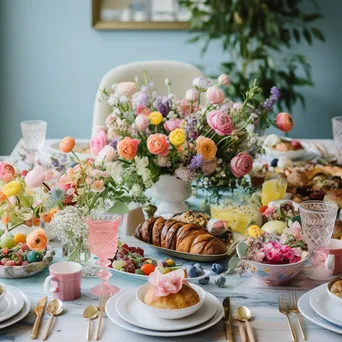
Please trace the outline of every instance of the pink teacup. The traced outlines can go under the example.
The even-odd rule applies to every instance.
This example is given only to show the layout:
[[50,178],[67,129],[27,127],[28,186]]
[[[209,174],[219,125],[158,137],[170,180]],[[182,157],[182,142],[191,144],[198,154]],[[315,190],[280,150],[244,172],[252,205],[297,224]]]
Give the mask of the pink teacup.
[[337,275],[342,274],[342,240],[335,239],[331,239],[331,240],[327,248],[328,257],[327,258],[326,263],[326,267],[330,270],[332,270],[332,275]]
[[62,262],[55,263],[49,266],[50,275],[45,279],[44,286],[45,291],[54,293],[54,298],[59,299],[63,301],[69,301],[77,299],[81,296],[81,276],[82,266],[75,262],[64,261]]

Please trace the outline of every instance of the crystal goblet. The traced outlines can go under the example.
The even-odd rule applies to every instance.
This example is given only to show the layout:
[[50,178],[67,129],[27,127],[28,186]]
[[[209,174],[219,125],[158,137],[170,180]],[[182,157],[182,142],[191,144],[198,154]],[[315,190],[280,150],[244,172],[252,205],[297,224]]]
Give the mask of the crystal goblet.
[[325,266],[325,262],[327,257],[326,249],[330,241],[335,224],[338,207],[335,203],[324,202],[322,201],[305,201],[299,205],[301,219],[304,236],[310,252],[312,253],[312,269],[310,272],[309,277],[313,279],[327,279],[327,274]]
[[99,296],[104,295],[110,298],[121,290],[108,282],[109,279],[112,275],[108,268],[110,263],[109,258],[112,258],[115,254],[117,250],[118,240],[118,230],[123,216],[119,215],[106,213],[92,213],[86,218],[89,231],[90,251],[100,259],[96,262],[101,268],[98,275],[101,280],[101,284],[96,286],[91,289],[92,294]]
[[32,166],[33,168],[36,162],[37,154],[41,149],[44,145],[46,134],[47,126],[47,122],[39,120],[30,120],[21,122],[21,130],[25,145],[25,147],[29,152],[32,159]]

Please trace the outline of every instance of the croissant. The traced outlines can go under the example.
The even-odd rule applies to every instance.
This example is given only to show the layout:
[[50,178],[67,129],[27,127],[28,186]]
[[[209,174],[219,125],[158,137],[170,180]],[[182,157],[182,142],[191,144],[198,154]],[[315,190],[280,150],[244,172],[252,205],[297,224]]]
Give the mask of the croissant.
[[172,219],[166,219],[162,217],[153,217],[138,225],[134,234],[135,237],[143,241],[156,246],[183,252],[194,254],[212,255],[225,254],[227,251],[227,247],[221,240],[210,234],[202,227],[196,224],[183,222]]

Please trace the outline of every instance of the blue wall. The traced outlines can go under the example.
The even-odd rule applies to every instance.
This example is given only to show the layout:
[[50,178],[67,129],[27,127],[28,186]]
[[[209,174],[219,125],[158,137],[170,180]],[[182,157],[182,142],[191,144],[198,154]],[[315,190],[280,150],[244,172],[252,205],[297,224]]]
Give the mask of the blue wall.
[[[200,57],[200,45],[186,44],[189,35],[185,32],[171,31],[167,32],[139,31],[135,32],[113,31],[106,32],[93,30],[91,26],[91,9],[90,0],[0,0],[0,41],[1,47],[0,62],[0,154],[8,154],[20,137],[20,121],[27,119],[43,119],[49,122],[48,137],[53,138],[71,135],[78,137],[88,137],[90,133],[93,107],[97,86],[102,76],[110,69],[121,64],[142,60],[155,59],[170,59],[205,65],[207,73],[215,71],[223,59],[219,44],[213,43],[205,57]],[[342,97],[340,93],[340,55],[342,44],[339,34],[342,30],[342,21],[339,14],[342,10],[342,0],[320,0],[322,12],[326,19],[319,24],[327,39],[327,44],[317,43],[313,47],[301,46],[298,50],[308,55],[313,67],[313,78],[317,87],[302,90],[308,104],[304,112],[299,106],[294,110],[296,125],[291,136],[330,138],[331,134],[330,118],[337,115],[342,115]]]

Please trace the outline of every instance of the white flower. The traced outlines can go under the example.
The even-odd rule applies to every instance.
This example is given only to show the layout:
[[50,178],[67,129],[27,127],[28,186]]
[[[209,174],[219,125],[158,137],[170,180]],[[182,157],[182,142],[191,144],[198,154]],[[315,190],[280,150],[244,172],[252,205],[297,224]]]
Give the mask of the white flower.
[[171,81],[167,78],[165,80],[165,84],[167,87],[171,85]]
[[176,97],[174,93],[169,93],[168,96],[169,99],[171,100],[175,98]]
[[190,89],[186,91],[185,97],[188,102],[193,102],[197,101],[198,97],[198,91],[193,89]]
[[246,130],[249,135],[250,133],[250,135],[254,133],[255,129],[255,125],[254,124],[250,124],[246,126]]
[[207,79],[202,77],[198,77],[193,80],[193,86],[197,89],[198,89],[203,92],[204,91],[206,91],[211,84],[211,82]]
[[138,175],[143,176],[141,175],[147,171],[145,171],[149,163],[148,157],[141,157],[136,156],[135,159],[136,168],[137,172]]
[[132,196],[137,197],[141,195],[142,191],[142,189],[139,184],[134,184],[131,189],[131,192]]
[[108,104],[111,106],[117,105],[119,103],[119,99],[116,95],[112,94],[112,96],[111,94],[108,100]]
[[237,111],[242,109],[243,104],[239,102],[237,102],[233,104],[233,109],[237,110]]
[[115,161],[117,162],[113,162],[113,163],[110,170],[110,174],[114,180],[115,182],[120,183],[122,182],[122,178],[121,174],[122,170],[122,166],[121,162]]
[[127,97],[123,95],[124,96],[120,96],[120,98],[119,98],[121,103],[125,103],[129,100],[128,99]]

